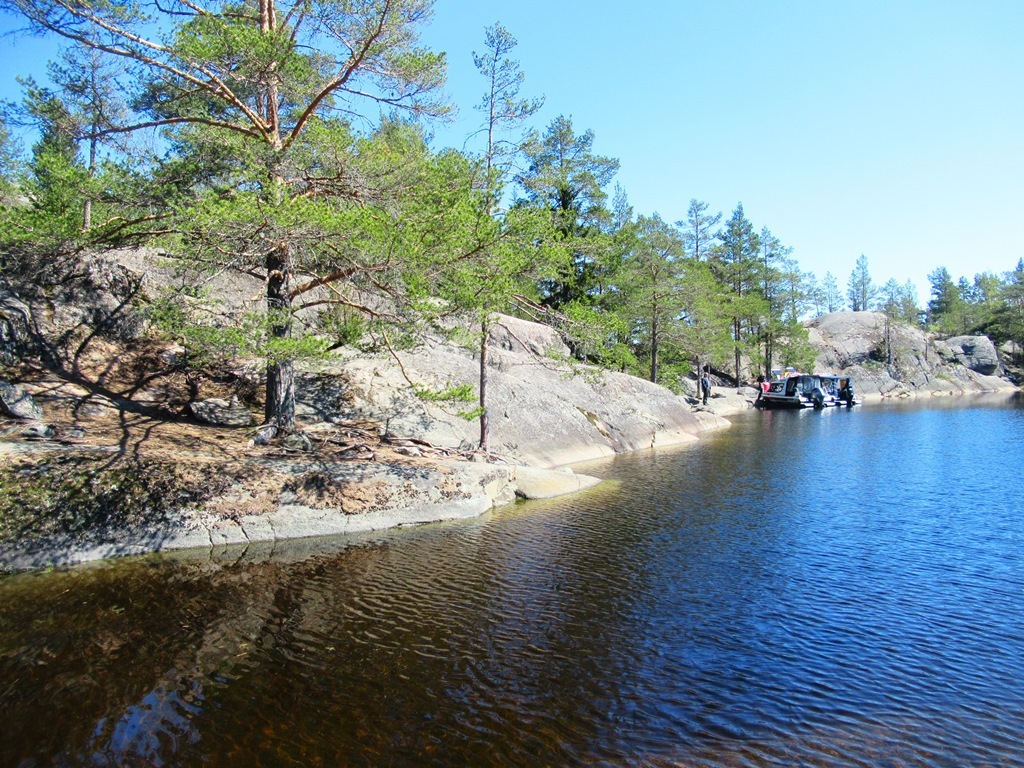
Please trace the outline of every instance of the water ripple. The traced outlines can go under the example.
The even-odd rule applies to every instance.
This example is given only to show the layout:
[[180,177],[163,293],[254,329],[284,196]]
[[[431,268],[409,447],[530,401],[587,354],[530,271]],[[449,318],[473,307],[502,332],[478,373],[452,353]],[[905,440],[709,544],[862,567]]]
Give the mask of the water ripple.
[[623,458],[594,468],[618,481],[570,498],[516,505],[479,520],[364,537],[298,557],[282,546],[267,558],[253,554],[211,562],[183,556],[0,580],[0,715],[10,736],[0,741],[0,765],[461,765],[825,766],[1024,766],[1024,559],[1021,512],[1024,484],[1008,446],[1024,447],[1024,419],[1018,409],[879,409],[852,412],[760,415],[694,447]]

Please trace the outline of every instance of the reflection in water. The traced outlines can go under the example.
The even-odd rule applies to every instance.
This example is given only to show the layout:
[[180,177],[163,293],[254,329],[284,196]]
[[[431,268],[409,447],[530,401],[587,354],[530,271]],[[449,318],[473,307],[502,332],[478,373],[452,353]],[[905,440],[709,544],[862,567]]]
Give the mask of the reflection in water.
[[837,766],[1024,765],[1018,739],[1024,725],[1024,594],[1018,458],[1024,445],[1024,411],[1005,402],[991,407],[940,409],[894,406],[820,412],[755,414],[697,446],[601,462],[586,469],[617,480],[573,498],[518,505],[477,520],[355,538],[149,558],[0,580],[0,765],[536,765]]

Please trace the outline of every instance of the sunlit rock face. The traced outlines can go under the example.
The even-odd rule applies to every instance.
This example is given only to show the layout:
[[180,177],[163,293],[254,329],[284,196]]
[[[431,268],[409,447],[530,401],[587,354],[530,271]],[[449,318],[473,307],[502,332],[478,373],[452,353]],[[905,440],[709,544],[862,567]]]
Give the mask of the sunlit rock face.
[[[708,414],[697,415],[686,401],[665,388],[636,377],[597,369],[569,361],[569,350],[550,327],[502,315],[492,327],[488,356],[488,399],[491,451],[535,466],[556,466],[650,447],[692,441],[703,432],[727,423]],[[443,403],[417,398],[408,380],[438,392],[454,385],[468,385],[477,393],[480,366],[478,349],[438,340],[400,354],[401,367],[387,355],[343,357],[298,380],[298,414],[307,420],[373,418],[396,434],[411,435],[441,446],[472,448],[479,442],[479,422],[460,415],[474,408],[477,402]]]
[[1002,370],[995,347],[987,337],[975,336],[938,340],[917,328],[889,322],[882,312],[838,312],[816,318],[808,323],[809,339],[817,351],[816,371],[853,376],[859,394],[891,396],[925,394],[959,394],[978,392],[1012,390],[1014,385],[998,375]]

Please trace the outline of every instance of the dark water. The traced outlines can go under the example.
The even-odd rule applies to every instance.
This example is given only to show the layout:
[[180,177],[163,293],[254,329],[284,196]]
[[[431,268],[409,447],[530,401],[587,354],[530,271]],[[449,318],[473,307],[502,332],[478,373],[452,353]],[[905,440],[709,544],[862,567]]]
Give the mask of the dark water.
[[756,414],[693,447],[623,458],[586,468],[617,481],[567,500],[519,505],[477,520],[349,540],[151,558],[0,580],[0,766],[202,765],[207,766],[556,765],[737,766],[1024,766],[1024,411],[1019,400],[791,413]]

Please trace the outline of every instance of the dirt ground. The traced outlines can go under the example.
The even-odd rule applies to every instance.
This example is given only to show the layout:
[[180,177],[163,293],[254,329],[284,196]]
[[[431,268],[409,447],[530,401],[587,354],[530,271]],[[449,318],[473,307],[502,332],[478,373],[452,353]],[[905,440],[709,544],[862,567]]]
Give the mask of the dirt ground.
[[0,378],[21,384],[45,410],[42,425],[0,418],[0,544],[113,526],[130,526],[178,512],[183,507],[202,507],[204,515],[234,519],[275,509],[283,491],[309,507],[341,509],[353,515],[383,502],[389,488],[378,482],[340,479],[336,467],[375,464],[429,466],[451,453],[413,441],[381,436],[377,423],[303,424],[300,439],[263,446],[249,444],[256,429],[218,427],[197,422],[187,408],[191,399],[236,396],[258,419],[262,410],[258,392],[247,391],[229,373],[212,371],[194,372],[172,363],[166,348],[148,344],[120,347],[95,339],[87,351],[59,367],[29,363],[0,371]]

